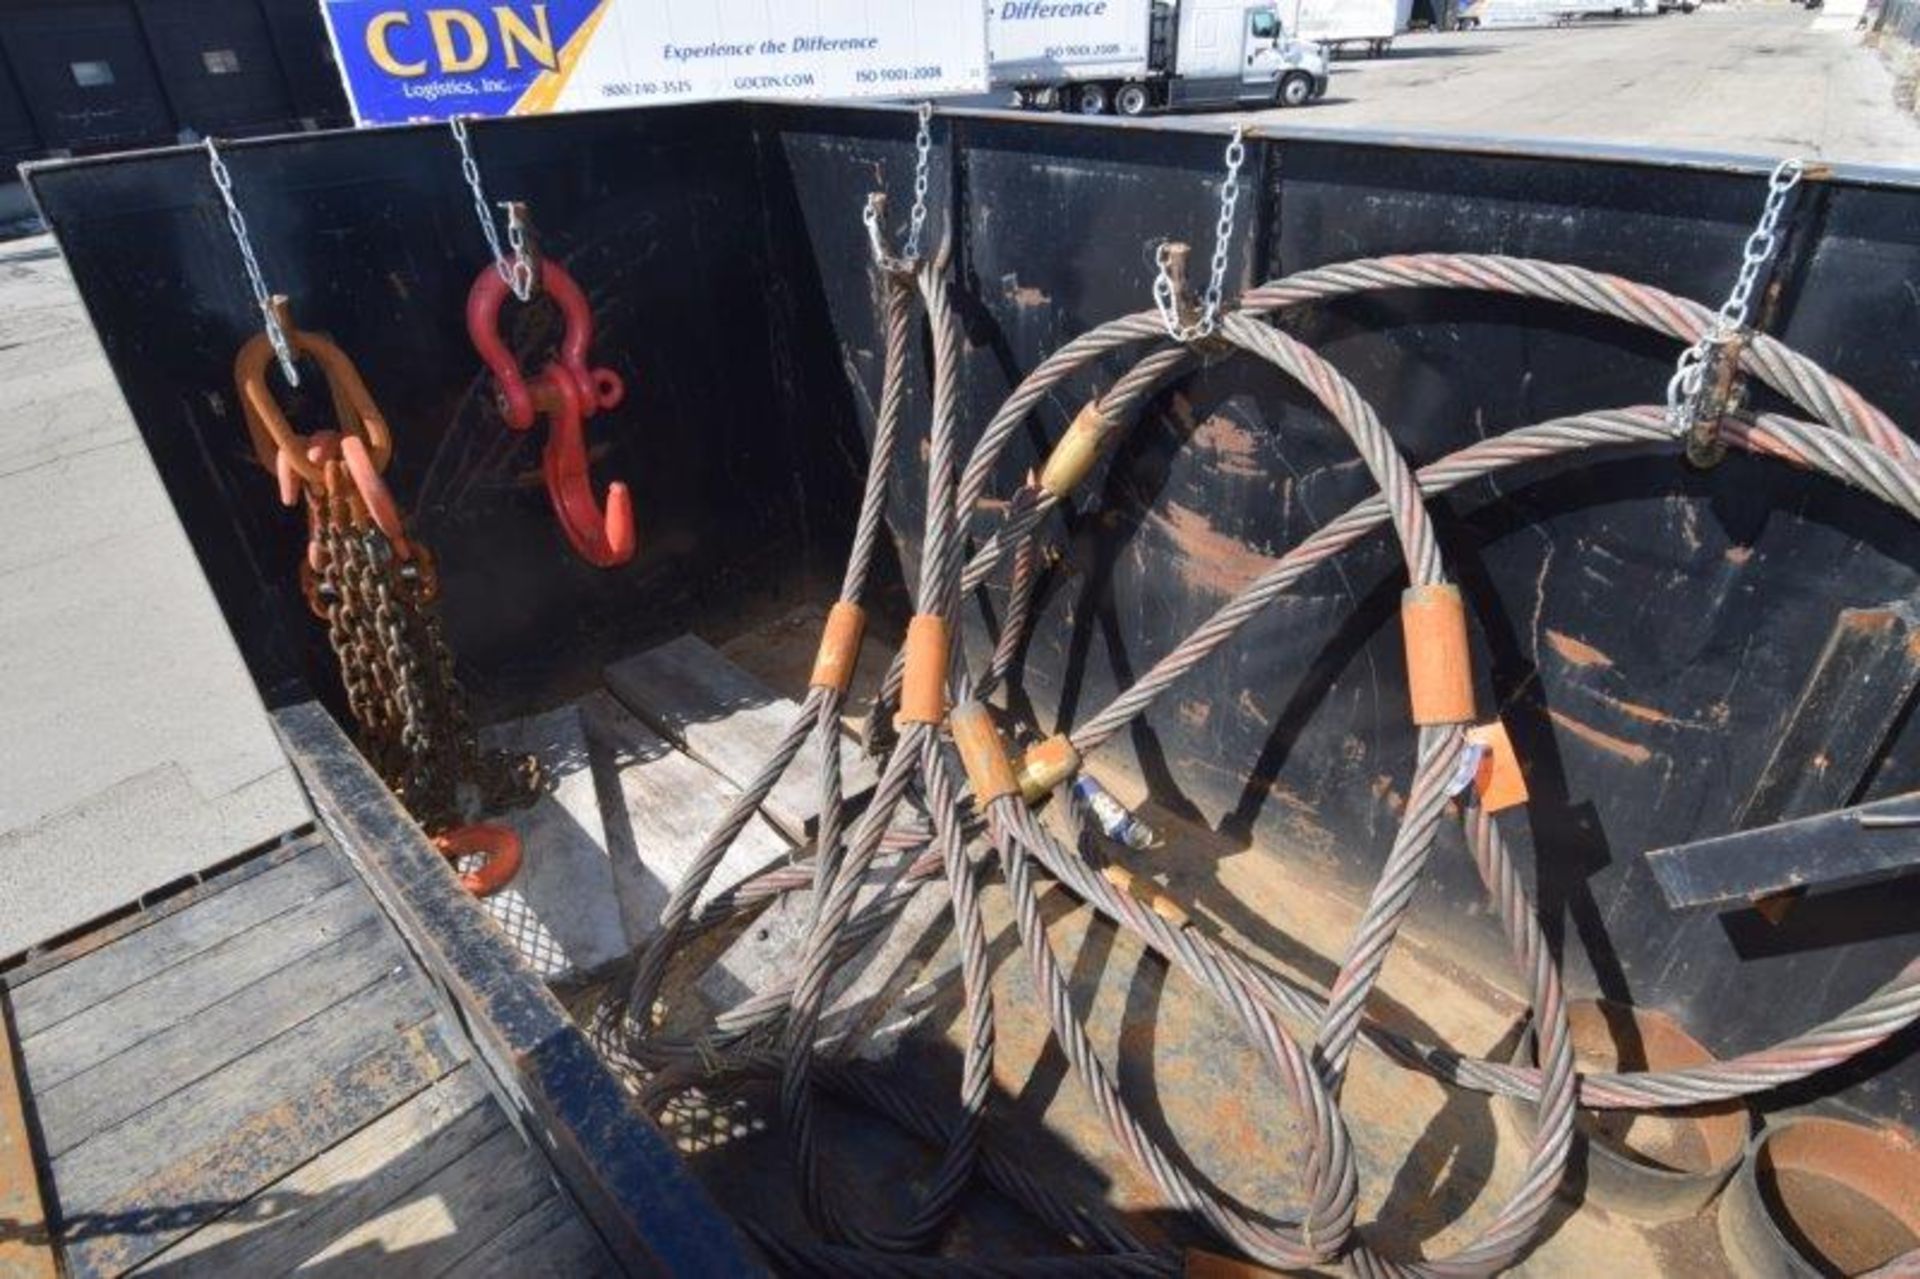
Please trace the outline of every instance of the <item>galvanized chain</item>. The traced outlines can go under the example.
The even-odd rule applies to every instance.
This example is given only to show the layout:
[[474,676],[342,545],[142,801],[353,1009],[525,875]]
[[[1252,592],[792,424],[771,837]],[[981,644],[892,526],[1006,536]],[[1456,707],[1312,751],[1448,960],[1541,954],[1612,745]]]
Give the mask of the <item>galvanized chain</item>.
[[253,247],[245,218],[234,197],[232,175],[219,152],[214,137],[205,138],[211,176],[225,206],[229,226],[240,252],[254,298],[262,316],[265,332],[287,383],[294,388],[300,386],[300,378],[291,347],[272,305],[271,297]]
[[1226,173],[1217,190],[1220,204],[1208,282],[1198,315],[1189,322],[1183,317],[1179,283],[1175,280],[1172,268],[1175,249],[1171,242],[1163,241],[1156,250],[1157,273],[1153,286],[1153,299],[1170,338],[1187,345],[1213,335],[1221,306],[1239,191],[1239,175],[1246,155],[1244,125],[1236,125],[1225,151]]
[[917,111],[917,128],[915,138],[916,159],[912,202],[903,254],[897,257],[888,252],[881,222],[885,201],[884,196],[870,193],[862,215],[862,222],[867,232],[874,261],[884,270],[903,273],[912,271],[918,262],[927,214],[927,202],[930,185],[931,123],[933,112],[932,102],[922,102]]
[[914,197],[910,212],[908,233],[905,245],[905,256],[910,260],[916,260],[920,257],[922,236],[927,215],[931,145],[930,126],[933,110],[931,102],[922,102],[917,110],[916,153],[916,165],[913,189]]
[[511,257],[504,251],[472,148],[466,118],[455,116],[449,120],[449,126],[460,152],[462,175],[473,197],[474,210],[493,258],[496,270],[518,300],[525,303],[532,297],[536,279],[536,271],[527,243],[524,225],[510,204],[503,205],[508,211],[508,244],[512,252]]
[[1690,432],[1699,420],[1706,370],[1715,349],[1729,344],[1747,326],[1752,296],[1762,270],[1777,250],[1777,228],[1789,197],[1803,177],[1806,165],[1799,157],[1782,160],[1769,176],[1767,196],[1759,219],[1744,244],[1741,265],[1731,291],[1718,310],[1710,328],[1680,355],[1668,384],[1666,399],[1670,423],[1676,433]]

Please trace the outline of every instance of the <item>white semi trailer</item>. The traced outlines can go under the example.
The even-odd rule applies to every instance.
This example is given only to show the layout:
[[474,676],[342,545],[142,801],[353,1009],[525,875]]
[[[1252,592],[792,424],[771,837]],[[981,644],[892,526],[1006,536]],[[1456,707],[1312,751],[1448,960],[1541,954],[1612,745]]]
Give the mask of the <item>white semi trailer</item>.
[[1063,109],[1096,115],[1112,111],[1132,116],[1171,106],[1269,105],[1300,106],[1324,94],[1328,83],[1327,56],[1318,46],[1290,37],[1272,0],[992,0],[988,23],[989,73],[995,87],[1013,90],[1017,104],[1034,109]]
[[1462,29],[1521,26],[1562,25],[1570,23],[1597,7],[1589,0],[1468,0],[1459,7],[1458,26]]
[[1411,20],[1413,0],[1292,0],[1293,35],[1302,40],[1317,43],[1331,50],[1347,46],[1360,46],[1371,56],[1380,56],[1388,51],[1394,37],[1407,30]]

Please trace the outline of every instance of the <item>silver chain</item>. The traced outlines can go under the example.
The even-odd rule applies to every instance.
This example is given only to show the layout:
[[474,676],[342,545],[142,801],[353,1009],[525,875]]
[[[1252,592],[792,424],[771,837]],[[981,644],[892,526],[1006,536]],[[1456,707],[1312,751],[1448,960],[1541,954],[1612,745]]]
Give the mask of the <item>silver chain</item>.
[[510,216],[508,220],[508,240],[512,253],[511,259],[503,250],[495,220],[485,192],[477,162],[471,147],[467,123],[463,117],[455,116],[448,121],[460,153],[463,177],[472,194],[475,213],[493,258],[496,270],[518,300],[526,303],[532,296],[536,275],[531,256],[527,250],[524,226]]
[[870,195],[862,216],[876,264],[888,269],[907,269],[918,260],[927,213],[927,199],[930,185],[931,123],[933,112],[932,102],[922,102],[917,111],[917,128],[915,137],[916,163],[913,185],[913,197],[903,255],[897,259],[887,251],[880,222],[880,200]]
[[1221,305],[1239,192],[1239,175],[1246,155],[1244,125],[1236,125],[1225,151],[1226,173],[1218,188],[1220,206],[1210,267],[1209,280],[1198,316],[1190,323],[1183,321],[1178,287],[1171,273],[1173,245],[1164,241],[1156,248],[1157,273],[1153,286],[1153,298],[1169,336],[1184,344],[1210,337],[1215,330]]
[[252,246],[246,221],[234,198],[232,177],[213,139],[210,135],[205,141],[211,175],[225,206],[229,225],[240,252],[254,297],[262,316],[265,332],[285,378],[290,386],[299,387],[300,378],[291,347],[275,313],[262,271]]
[[1777,251],[1777,228],[1789,197],[1804,175],[1805,163],[1797,157],[1780,161],[1768,179],[1768,192],[1761,215],[1745,243],[1739,272],[1729,295],[1721,305],[1709,330],[1680,355],[1667,388],[1668,422],[1676,432],[1690,428],[1703,384],[1707,359],[1712,349],[1731,340],[1748,322],[1752,295],[1761,271]]

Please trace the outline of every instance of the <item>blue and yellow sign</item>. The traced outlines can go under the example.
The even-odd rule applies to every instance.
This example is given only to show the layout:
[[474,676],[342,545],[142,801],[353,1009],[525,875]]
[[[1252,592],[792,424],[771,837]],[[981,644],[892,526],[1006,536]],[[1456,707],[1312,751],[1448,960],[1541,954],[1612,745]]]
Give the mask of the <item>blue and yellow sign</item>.
[[979,0],[815,0],[802,6],[778,0],[322,0],[334,48],[356,118],[363,123],[391,123],[456,116],[528,114],[651,102],[727,97],[925,96],[982,91],[986,86],[985,8]]

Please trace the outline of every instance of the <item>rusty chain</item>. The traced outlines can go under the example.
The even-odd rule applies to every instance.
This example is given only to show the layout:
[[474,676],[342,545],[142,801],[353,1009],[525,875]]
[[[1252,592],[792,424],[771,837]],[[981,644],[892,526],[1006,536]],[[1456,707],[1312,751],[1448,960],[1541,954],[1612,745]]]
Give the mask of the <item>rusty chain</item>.
[[362,750],[388,785],[427,831],[436,832],[458,824],[466,801],[462,783],[474,785],[481,806],[489,811],[526,803],[538,792],[542,779],[533,759],[480,751],[436,609],[437,577],[431,559],[416,543],[412,557],[402,561],[387,538],[371,524],[354,522],[350,504],[310,491],[308,498],[314,548],[310,558],[309,601],[325,621]]

